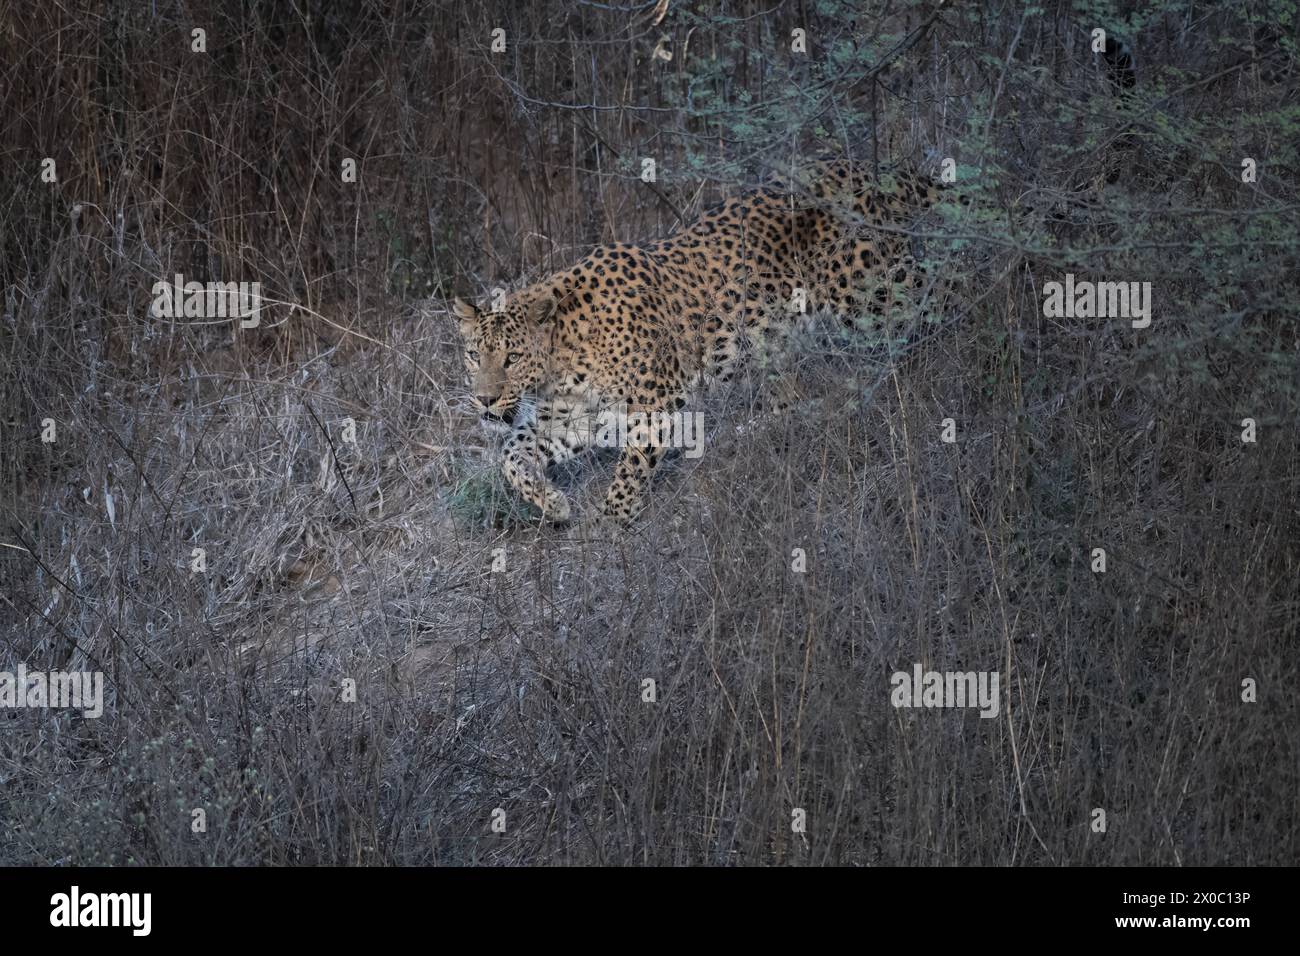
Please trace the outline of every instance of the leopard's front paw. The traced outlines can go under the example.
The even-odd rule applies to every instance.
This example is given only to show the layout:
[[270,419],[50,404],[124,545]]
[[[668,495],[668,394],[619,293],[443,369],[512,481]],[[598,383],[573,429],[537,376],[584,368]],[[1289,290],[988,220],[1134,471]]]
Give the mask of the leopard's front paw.
[[608,524],[621,528],[626,528],[632,525],[636,517],[641,510],[641,502],[624,498],[619,500],[608,498],[601,504],[600,513],[603,520]]
[[568,499],[561,493],[557,491],[550,491],[541,507],[543,521],[559,526],[567,525],[572,519],[572,508]]
[[587,510],[571,529],[576,540],[590,542],[613,541],[620,537],[623,527],[604,514],[603,509]]

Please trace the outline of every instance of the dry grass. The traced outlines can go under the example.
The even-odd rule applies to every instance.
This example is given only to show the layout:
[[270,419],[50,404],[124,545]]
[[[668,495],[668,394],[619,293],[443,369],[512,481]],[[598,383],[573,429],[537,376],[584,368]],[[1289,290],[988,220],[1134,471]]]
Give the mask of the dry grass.
[[[434,3],[400,15],[369,4],[352,24],[303,26],[260,5],[211,4],[209,22],[230,25],[204,84],[177,81],[200,66],[166,46],[189,29],[169,14],[61,21],[49,10],[4,41],[11,76],[7,170],[62,147],[59,192],[6,173],[5,298],[0,334],[0,667],[103,669],[110,691],[104,719],[59,712],[0,711],[0,863],[1281,864],[1298,854],[1300,485],[1293,243],[1238,257],[1193,245],[1212,229],[1172,207],[1212,203],[1194,177],[1140,225],[1187,242],[1185,249],[1093,253],[1092,266],[1163,281],[1158,333],[1134,337],[1123,324],[1043,319],[1040,289],[1075,253],[1148,236],[1103,201],[1112,154],[1060,159],[1030,183],[1039,198],[1073,191],[1062,170],[1077,165],[1082,199],[1023,243],[975,243],[951,267],[962,320],[893,355],[826,332],[804,342],[782,373],[808,400],[787,416],[752,419],[753,382],[706,401],[706,454],[665,467],[646,519],[627,535],[538,527],[502,494],[487,439],[457,404],[463,387],[454,324],[424,293],[545,264],[619,223],[621,239],[655,232],[663,203],[607,170],[589,176],[568,118],[495,87],[478,41],[493,12]],[[282,302],[258,331],[160,324],[146,315],[152,278],[177,272],[260,280]],[[893,709],[888,676],[917,662],[934,669],[1001,671],[1001,714]],[[570,39],[569,52],[645,43],[612,29],[616,14],[587,8],[561,24],[519,23],[516,34]],[[635,95],[654,78],[618,84],[622,62],[575,92],[542,44],[523,48],[555,73],[511,63],[551,99]],[[563,477],[590,510],[611,470],[602,460]],[[1149,203],[1164,168],[1145,155],[1122,197]],[[365,189],[346,193],[332,172],[344,152],[367,156]],[[1213,202],[1284,209],[1295,184]],[[606,138],[630,148],[645,122],[594,116]],[[980,43],[1004,56],[1019,16],[991,21]],[[892,136],[919,121],[886,102]],[[691,182],[664,186],[683,207],[700,199]],[[54,95],[82,104],[83,114],[38,109]],[[266,163],[253,154],[283,148],[308,159]],[[1205,290],[1206,276],[1236,277],[1221,299]],[[1261,423],[1257,445],[1238,438],[1246,414]],[[1092,548],[1108,551],[1106,574],[1089,569]],[[793,808],[807,810],[808,833],[791,832]],[[191,833],[192,809],[206,809],[208,832]],[[938,440],[947,417],[959,423],[955,445]],[[1246,677],[1259,682],[1258,704],[1239,697]],[[39,441],[45,417],[57,420],[58,441]],[[225,128],[231,152],[201,146]],[[206,549],[207,571],[190,571],[193,548]],[[1097,807],[1109,814],[1104,835],[1088,826]],[[526,179],[567,168],[568,184]],[[505,833],[490,830],[493,809],[506,810]],[[1241,97],[1277,95],[1259,79]]]

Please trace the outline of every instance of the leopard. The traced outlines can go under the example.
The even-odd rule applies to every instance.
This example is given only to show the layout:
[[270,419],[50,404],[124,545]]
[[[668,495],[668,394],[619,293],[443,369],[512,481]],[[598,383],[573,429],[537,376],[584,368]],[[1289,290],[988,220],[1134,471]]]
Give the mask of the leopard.
[[481,307],[456,297],[450,307],[458,322],[471,405],[487,424],[505,433],[499,465],[507,485],[541,512],[542,521],[566,526],[574,517],[574,506],[549,473],[600,445],[612,416],[632,425],[622,430],[614,471],[596,519],[627,527],[642,513],[654,472],[674,442],[671,430],[695,395],[731,379],[756,348],[781,341],[816,316],[830,313],[847,326],[865,322],[893,331],[909,312],[904,306],[928,288],[926,270],[914,255],[907,227],[939,201],[947,187],[906,165],[882,171],[848,160],[824,161],[731,196],[657,241],[599,244],[578,262]]

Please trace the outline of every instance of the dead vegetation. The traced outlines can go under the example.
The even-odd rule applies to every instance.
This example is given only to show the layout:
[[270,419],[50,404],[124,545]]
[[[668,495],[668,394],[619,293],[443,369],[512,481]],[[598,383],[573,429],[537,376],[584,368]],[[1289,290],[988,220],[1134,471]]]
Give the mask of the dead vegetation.
[[[107,12],[45,7],[0,32],[0,217],[4,297],[0,342],[0,669],[99,669],[110,689],[106,716],[0,710],[0,861],[11,863],[314,864],[1274,864],[1298,854],[1300,556],[1294,120],[1295,48],[1226,7],[1199,17],[1172,3],[1142,21],[1106,14],[1145,54],[1135,92],[1118,93],[1068,8],[1027,16],[1018,4],[953,11],[894,55],[932,12],[921,4],[853,17],[750,3],[657,5],[364,4],[348,19],[302,18],[291,5],[216,3]],[[954,152],[990,216],[919,227],[944,256],[961,304],[947,326],[893,351],[829,331],[805,341],[780,374],[807,400],[790,416],[754,417],[755,380],[708,400],[706,454],[665,467],[648,516],[626,536],[540,527],[505,494],[492,469],[491,444],[463,409],[460,358],[443,300],[566,263],[590,241],[656,235],[711,196],[835,141],[865,158]],[[257,330],[159,321],[148,314],[152,282],[173,274],[260,281],[274,301]],[[1158,284],[1156,326],[1140,336],[1124,322],[1043,318],[1042,283],[1071,271]],[[891,707],[888,675],[916,664],[1001,673],[1000,717]],[[563,477],[588,509],[610,470],[599,459]],[[652,192],[625,163],[650,150],[666,173]],[[1249,188],[1238,179],[1244,140],[1268,174]],[[816,40],[809,62],[784,56],[794,24]],[[207,55],[189,52],[192,26],[207,25]],[[508,55],[490,54],[490,29],[507,28]],[[347,156],[359,158],[357,184],[339,180]],[[44,156],[56,159],[57,184],[39,179]],[[1244,417],[1258,422],[1258,442],[1241,442]],[[793,809],[807,810],[807,833],[791,832]],[[870,65],[894,54],[878,86]],[[662,33],[676,56],[654,59]]]

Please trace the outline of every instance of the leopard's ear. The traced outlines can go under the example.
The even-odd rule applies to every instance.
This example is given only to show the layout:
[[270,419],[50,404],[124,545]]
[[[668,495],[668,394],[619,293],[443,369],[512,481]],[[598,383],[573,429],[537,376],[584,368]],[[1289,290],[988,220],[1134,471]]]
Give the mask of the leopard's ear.
[[547,292],[534,300],[530,307],[530,317],[539,324],[545,323],[554,317],[557,307],[557,302],[552,292]]
[[452,312],[463,322],[473,322],[478,316],[478,310],[471,304],[458,297],[453,299],[452,308]]

